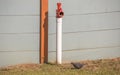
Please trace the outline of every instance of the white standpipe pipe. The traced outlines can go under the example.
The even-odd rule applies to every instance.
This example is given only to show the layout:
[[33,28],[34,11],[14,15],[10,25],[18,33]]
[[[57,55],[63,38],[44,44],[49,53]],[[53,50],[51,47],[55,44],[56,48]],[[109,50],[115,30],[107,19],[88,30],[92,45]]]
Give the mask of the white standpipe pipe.
[[56,54],[57,58],[56,61],[57,59],[57,64],[62,64],[62,18],[57,18],[57,24],[56,28],[57,26],[56,30],[57,28],[56,33],[57,41],[56,39],[57,45],[57,54],[56,52],[57,56]]

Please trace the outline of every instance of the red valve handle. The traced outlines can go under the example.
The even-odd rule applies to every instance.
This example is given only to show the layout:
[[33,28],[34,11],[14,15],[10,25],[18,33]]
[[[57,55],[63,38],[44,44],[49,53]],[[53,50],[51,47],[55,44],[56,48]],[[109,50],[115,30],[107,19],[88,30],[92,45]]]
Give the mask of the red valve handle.
[[57,3],[57,4],[56,17],[58,18],[62,18],[64,15],[64,13],[62,9],[62,4],[61,3]]

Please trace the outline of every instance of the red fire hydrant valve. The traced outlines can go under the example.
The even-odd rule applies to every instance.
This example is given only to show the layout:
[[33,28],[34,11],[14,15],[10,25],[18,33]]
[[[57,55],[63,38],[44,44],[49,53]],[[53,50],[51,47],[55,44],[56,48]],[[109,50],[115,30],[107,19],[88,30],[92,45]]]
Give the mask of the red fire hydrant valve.
[[61,3],[57,3],[57,4],[56,17],[58,18],[62,18],[64,15],[64,13],[62,9],[62,4]]

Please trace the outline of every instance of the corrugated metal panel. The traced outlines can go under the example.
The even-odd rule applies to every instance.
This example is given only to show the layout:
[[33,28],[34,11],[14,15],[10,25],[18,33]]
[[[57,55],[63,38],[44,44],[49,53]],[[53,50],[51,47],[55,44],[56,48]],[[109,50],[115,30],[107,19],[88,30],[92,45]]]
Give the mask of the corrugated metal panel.
[[39,50],[39,34],[0,34],[0,51],[16,51],[29,50],[27,51],[32,50]]
[[[65,16],[72,15],[74,15],[72,16],[79,14],[77,15],[82,14],[97,13],[101,12],[105,13],[103,12],[107,12],[120,11],[120,0],[68,0],[70,1],[66,0],[61,0],[63,4],[63,8],[65,12]],[[50,10],[49,15],[51,16],[55,16],[56,7],[55,7],[58,0],[49,0],[49,4],[50,2],[49,7],[49,12]]]
[[39,16],[0,16],[0,34],[9,33],[17,33],[15,34],[20,33],[24,33],[22,34],[27,33],[25,34],[30,33],[39,33]]
[[30,15],[34,16],[35,15],[39,15],[40,8],[39,3],[40,5],[40,0],[0,0],[0,15],[6,15],[4,16],[9,15],[24,15],[22,16]]
[[[106,58],[115,57],[120,57],[120,50],[119,52],[120,46],[120,39],[119,41],[120,35],[120,0],[68,0],[61,0],[63,4],[63,10],[65,11],[65,15],[63,18],[63,60],[66,61],[76,61],[90,59]],[[57,1],[55,0],[51,0],[53,1],[48,1],[50,2],[49,7],[49,48],[49,61],[53,60],[54,62],[55,60],[56,44],[56,25],[55,20],[56,22],[55,15],[56,5]]]
[[[82,15],[66,16],[63,18],[63,33],[77,32],[84,31],[100,30],[109,29],[116,29],[120,28],[120,12],[115,13],[117,12],[113,13],[110,13],[98,14]],[[55,24],[56,20],[55,17],[49,17],[49,34],[57,33],[56,32],[56,22]]]
[[0,66],[5,66],[14,64],[27,63],[39,63],[39,27],[40,21],[39,17],[40,5],[40,0],[0,0]]
[[[71,60],[71,62],[75,61],[86,60],[93,60],[98,59],[111,58],[120,57],[120,47],[111,47],[109,48],[100,48],[92,49],[84,50],[80,50],[66,51],[63,52],[63,58],[62,56],[63,62],[70,62]],[[56,52],[50,52],[49,55],[49,61],[51,62],[55,62],[56,60],[55,61],[56,57]]]
[[39,63],[39,59],[38,61],[39,57],[38,59],[39,55],[39,51],[22,51],[20,52],[0,52],[0,66],[5,66],[18,64],[31,63]]
[[[68,0],[62,0],[63,6],[63,8],[65,12],[65,16],[63,20],[63,60],[66,61],[76,61],[90,59],[106,58],[115,57],[119,57],[120,55],[120,39],[119,41],[120,35],[120,0]],[[39,50],[38,52],[39,46],[39,9],[40,4],[39,0],[0,0],[0,62],[0,66],[15,64],[22,63],[26,63],[30,62],[37,63],[39,62],[39,54],[38,56]],[[56,34],[55,36],[56,30],[56,21],[55,16],[56,6],[57,0],[49,0],[49,61],[55,61],[56,39]]]
[[[107,47],[116,46],[120,46],[120,39],[119,41],[120,37],[120,30],[106,30],[104,31],[97,31],[87,32],[71,33],[67,34],[63,34],[63,50],[69,50],[80,49],[89,48],[87,49],[92,48]],[[49,51],[55,51],[56,49],[56,36],[54,35],[49,35]]]

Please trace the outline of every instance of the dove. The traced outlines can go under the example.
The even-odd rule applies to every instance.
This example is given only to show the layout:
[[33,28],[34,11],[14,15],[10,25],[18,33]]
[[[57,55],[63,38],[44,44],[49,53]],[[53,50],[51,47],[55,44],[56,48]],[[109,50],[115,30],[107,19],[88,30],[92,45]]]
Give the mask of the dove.
[[83,67],[83,64],[77,63],[70,63],[75,67],[73,68],[79,69]]

